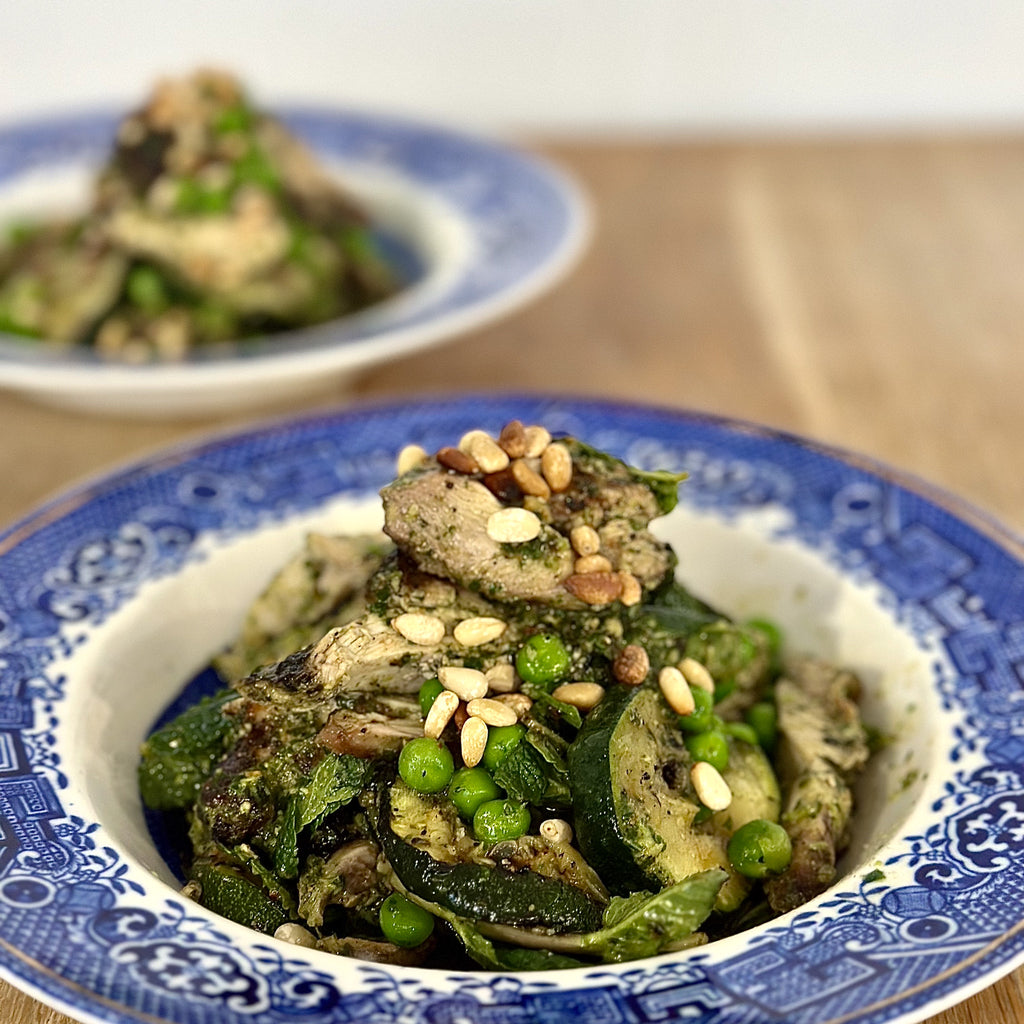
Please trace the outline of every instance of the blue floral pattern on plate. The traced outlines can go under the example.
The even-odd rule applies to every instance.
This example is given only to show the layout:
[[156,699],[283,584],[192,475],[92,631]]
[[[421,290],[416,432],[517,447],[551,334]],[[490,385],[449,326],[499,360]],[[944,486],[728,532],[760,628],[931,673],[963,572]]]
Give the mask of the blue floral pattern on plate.
[[[1021,544],[996,526],[878,465],[751,425],[677,412],[535,396],[469,397],[369,407],[277,424],[158,457],[58,499],[0,537],[0,970],[38,997],[91,1021],[172,1021],[187,1024],[294,1024],[300,1022],[556,1024],[578,1020],[611,1024],[682,1019],[707,1024],[918,1021],[1011,969],[1024,958],[1024,571]],[[689,470],[681,499],[689,508],[727,522],[757,510],[784,510],[776,534],[878,592],[878,601],[910,637],[937,638],[951,671],[935,667],[936,698],[953,722],[943,754],[946,768],[923,818],[927,827],[894,837],[879,872],[848,879],[820,900],[775,922],[689,953],[625,965],[550,974],[505,976],[382,968],[309,953],[237,928],[172,895],[102,837],[105,833],[64,773],[65,755],[57,738],[66,701],[77,680],[67,666],[107,618],[136,601],[141,587],[203,561],[211,549],[314,511],[338,496],[370,497],[390,476],[395,452],[410,439],[434,449],[476,426],[495,428],[514,416],[567,430],[643,466]]]

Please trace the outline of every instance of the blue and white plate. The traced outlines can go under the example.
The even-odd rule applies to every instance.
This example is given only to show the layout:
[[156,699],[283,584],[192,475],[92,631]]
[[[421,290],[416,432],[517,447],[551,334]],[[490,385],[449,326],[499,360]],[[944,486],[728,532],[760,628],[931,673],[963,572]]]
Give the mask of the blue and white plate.
[[[580,190],[564,173],[537,157],[508,146],[432,125],[345,110],[287,109],[276,111],[370,212],[380,230],[381,243],[407,283],[393,298],[362,312],[312,328],[199,350],[182,362],[138,366],[113,363],[88,350],[68,350],[0,333],[0,385],[44,400],[89,411],[158,415],[211,414],[325,387],[367,367],[451,338],[508,314],[555,284],[577,261],[590,234],[589,211]],[[83,207],[88,197],[93,172],[108,156],[120,113],[100,112],[0,127],[0,225]]]
[[[41,999],[88,1022],[174,1022],[178,1024],[436,1024],[465,1020],[490,1024],[692,1021],[704,1024],[872,1024],[919,1021],[991,983],[1024,960],[1024,544],[968,508],[884,467],[756,426],[679,412],[546,397],[469,396],[434,402],[365,407],[277,424],[171,452],[70,492],[0,535],[0,972]],[[679,507],[658,526],[680,555],[680,575],[695,591],[735,615],[769,615],[782,625],[792,649],[817,653],[854,668],[865,682],[865,717],[889,740],[859,789],[856,828],[839,882],[815,901],[771,923],[707,946],[629,964],[523,975],[383,967],[289,946],[216,917],[181,896],[147,829],[133,776],[139,742],[177,692],[236,631],[246,605],[311,528],[353,533],[380,525],[377,489],[391,477],[395,454],[409,440],[434,450],[476,426],[495,431],[512,417],[568,431],[644,467],[688,470]]]

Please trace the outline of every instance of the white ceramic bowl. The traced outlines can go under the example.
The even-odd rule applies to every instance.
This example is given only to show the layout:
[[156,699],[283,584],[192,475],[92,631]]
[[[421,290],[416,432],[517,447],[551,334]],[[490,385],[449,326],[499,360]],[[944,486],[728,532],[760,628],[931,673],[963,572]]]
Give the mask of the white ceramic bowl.
[[[168,453],[68,493],[0,535],[0,972],[42,999],[87,1021],[278,1024],[312,1021],[651,1022],[677,1018],[745,1024],[918,1021],[989,983],[1024,960],[1024,545],[976,513],[885,467],[756,426],[678,412],[534,396],[473,396],[345,411],[282,423]],[[615,966],[521,975],[382,967],[286,945],[219,918],[183,899],[148,830],[133,777],[140,740],[181,688],[235,632],[248,603],[310,528],[357,532],[380,524],[377,490],[392,474],[394,455],[409,440],[435,450],[474,426],[494,430],[513,417],[567,431],[644,467],[689,470],[679,508],[658,525],[680,555],[680,575],[697,593],[735,615],[767,615],[781,624],[791,648],[826,656],[856,669],[865,681],[865,717],[891,739],[860,785],[854,840],[836,885],[809,904],[772,922],[691,951]]]
[[[559,170],[536,157],[504,145],[432,125],[352,111],[295,108],[276,111],[367,208],[381,230],[383,242],[407,280],[407,286],[390,299],[357,314],[314,327],[241,342],[204,347],[180,362],[128,365],[105,360],[90,350],[68,350],[0,333],[0,386],[69,408],[121,415],[204,415],[268,402],[338,384],[359,370],[444,341],[506,315],[554,285],[576,262],[589,236],[589,212],[578,187]],[[84,205],[94,170],[109,152],[119,115],[103,111],[0,127],[0,225]]]

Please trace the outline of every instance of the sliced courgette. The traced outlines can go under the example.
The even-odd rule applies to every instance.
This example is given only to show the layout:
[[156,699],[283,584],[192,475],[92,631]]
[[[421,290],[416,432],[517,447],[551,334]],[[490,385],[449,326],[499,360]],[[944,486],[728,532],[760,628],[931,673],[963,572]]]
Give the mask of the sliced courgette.
[[239,869],[226,864],[197,863],[190,870],[190,877],[200,885],[199,903],[211,911],[243,925],[268,934],[273,934],[277,928],[290,919],[287,911],[258,885],[243,875]]
[[600,928],[603,907],[579,888],[560,878],[546,876],[529,869],[509,871],[489,860],[484,849],[470,837],[447,797],[419,794],[397,779],[393,784],[381,783],[374,815],[378,841],[399,882],[412,893],[472,921],[509,924],[525,928],[545,928],[560,932],[585,932]]
[[576,833],[580,850],[612,892],[622,894],[643,889],[658,889],[712,868],[724,868],[730,875],[717,895],[716,910],[735,910],[751,884],[731,867],[725,850],[733,830],[753,818],[778,819],[779,789],[772,767],[760,748],[730,737],[730,762],[723,774],[733,793],[732,806],[699,822],[695,820],[702,808],[690,780],[691,757],[684,744],[675,716],[656,687],[613,687],[589,717],[568,752],[570,780],[576,816]]
[[140,762],[137,769],[140,792],[146,807],[158,810],[168,810],[190,807],[199,793],[202,785],[239,731],[239,724],[224,712],[224,705],[238,699],[237,692],[225,690],[215,695],[204,699],[149,736],[142,745]]

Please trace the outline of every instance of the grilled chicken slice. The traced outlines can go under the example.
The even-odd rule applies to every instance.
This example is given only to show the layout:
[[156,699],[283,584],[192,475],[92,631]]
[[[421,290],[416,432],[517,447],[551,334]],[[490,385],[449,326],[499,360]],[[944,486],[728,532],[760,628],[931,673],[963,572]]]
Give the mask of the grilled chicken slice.
[[365,707],[345,707],[337,709],[317,736],[317,742],[337,754],[347,754],[363,758],[374,758],[398,753],[407,740],[423,735],[423,720],[419,704],[415,699],[381,695],[380,699]]
[[[273,664],[262,666],[236,684],[239,691],[250,698],[300,707],[331,706],[346,693],[376,691],[393,694],[411,694],[443,664],[458,665],[471,658],[475,667],[487,667],[508,660],[508,644],[523,635],[524,624],[508,618],[505,632],[493,642],[469,648],[455,641],[454,626],[462,620],[483,616],[504,618],[501,610],[474,593],[419,571],[400,555],[389,557],[366,584],[361,615],[330,630],[315,642]],[[445,626],[444,636],[438,643],[421,643],[407,638],[394,625],[396,618],[406,612],[426,612]]]
[[643,529],[654,519],[663,514],[654,491],[635,471],[619,460],[573,439],[566,439],[562,443],[568,449],[573,465],[572,478],[567,488],[552,495],[549,500],[552,523],[564,531],[584,522],[596,528],[616,520],[626,520],[636,529]]
[[540,536],[525,544],[505,544],[491,538],[486,530],[489,517],[506,506],[478,479],[437,469],[403,476],[382,490],[385,520],[384,530],[423,571],[452,580],[497,601],[510,602],[520,600],[575,606],[577,602],[563,587],[563,582],[573,571],[574,555],[569,539],[550,526],[542,524]]
[[321,637],[328,629],[357,617],[363,610],[362,595],[367,582],[393,549],[383,533],[342,537],[313,532],[307,535],[303,547],[274,577],[248,611],[238,638],[230,648],[214,659],[214,665],[222,677],[230,681],[244,677],[261,665],[275,662]]
[[[575,527],[587,525],[598,531],[602,553],[610,560],[612,571],[631,573],[646,589],[658,586],[675,567],[671,550],[648,530],[649,521],[663,513],[656,494],[637,474],[615,459],[571,440],[563,442],[573,461],[572,479],[565,489],[545,497],[523,494],[510,479],[502,478],[499,484],[492,475],[452,473],[431,460],[382,489],[386,533],[425,572],[444,577],[498,602],[529,601],[570,610],[585,607],[582,601],[565,587],[566,580],[574,573],[576,555],[568,538]],[[523,543],[508,543],[493,539],[488,532],[489,516],[508,506],[521,505],[536,514],[542,523],[538,537]]]
[[780,913],[796,908],[826,889],[836,878],[836,858],[848,842],[847,832],[853,807],[851,783],[867,762],[869,752],[856,701],[861,684],[851,672],[806,658],[791,665],[776,687],[780,749],[778,763],[784,798],[782,822],[792,840],[793,854],[790,866],[784,873],[766,881],[765,889],[771,908]]
[[368,613],[359,619],[331,630],[315,643],[286,657],[278,663],[261,667],[237,684],[238,690],[251,699],[299,706],[310,706],[332,702],[341,691],[413,693],[442,661],[444,645],[422,646],[409,641],[378,615]]

